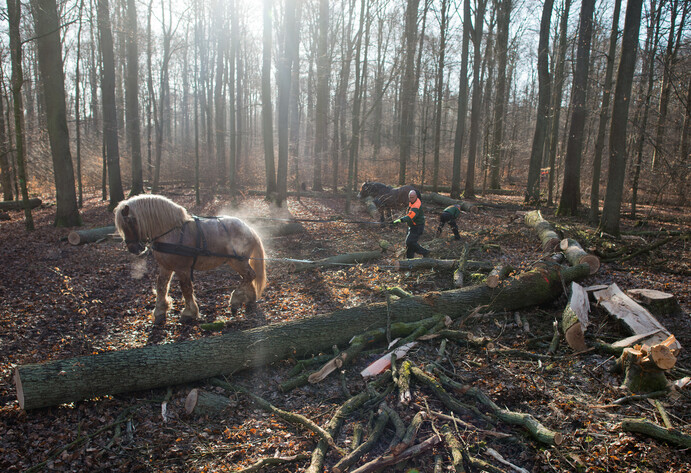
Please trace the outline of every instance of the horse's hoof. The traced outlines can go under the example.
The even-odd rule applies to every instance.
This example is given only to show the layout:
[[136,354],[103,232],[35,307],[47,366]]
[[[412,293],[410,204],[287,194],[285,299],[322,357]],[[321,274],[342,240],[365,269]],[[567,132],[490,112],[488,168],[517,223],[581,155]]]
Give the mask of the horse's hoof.
[[154,315],[154,320],[153,324],[157,326],[161,326],[165,324],[166,320],[166,315],[164,314],[160,314],[162,315]]
[[194,324],[198,322],[199,322],[199,318],[192,316],[182,315],[179,321],[183,324]]

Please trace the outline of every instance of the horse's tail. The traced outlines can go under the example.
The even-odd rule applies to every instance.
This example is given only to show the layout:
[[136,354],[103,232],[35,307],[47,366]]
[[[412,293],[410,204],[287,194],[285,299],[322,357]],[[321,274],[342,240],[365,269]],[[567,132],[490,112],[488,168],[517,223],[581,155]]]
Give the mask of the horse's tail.
[[254,238],[254,242],[251,253],[249,263],[252,268],[255,272],[256,277],[252,282],[256,295],[256,299],[260,298],[265,288],[267,281],[265,259],[265,252],[262,241],[257,233],[253,229]]

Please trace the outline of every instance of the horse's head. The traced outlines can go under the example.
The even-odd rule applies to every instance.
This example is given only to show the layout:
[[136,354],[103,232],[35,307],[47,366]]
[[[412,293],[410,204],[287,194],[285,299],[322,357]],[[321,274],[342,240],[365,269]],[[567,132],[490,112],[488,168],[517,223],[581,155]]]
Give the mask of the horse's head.
[[127,247],[128,251],[139,256],[146,251],[146,246],[141,241],[139,225],[135,216],[133,215],[129,206],[125,204],[116,209],[116,216],[115,220],[117,228],[123,237]]
[[368,182],[364,182],[362,185],[357,197],[359,198],[363,198],[368,196],[370,194],[368,194],[370,183]]

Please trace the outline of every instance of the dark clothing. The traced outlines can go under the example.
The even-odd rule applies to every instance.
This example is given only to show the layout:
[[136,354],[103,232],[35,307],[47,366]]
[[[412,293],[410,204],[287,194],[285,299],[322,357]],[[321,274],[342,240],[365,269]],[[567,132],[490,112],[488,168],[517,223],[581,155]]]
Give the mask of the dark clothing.
[[405,216],[401,218],[401,221],[406,222],[410,226],[417,226],[421,225],[424,226],[425,222],[424,212],[421,206],[421,202],[419,198],[416,201],[409,205]]
[[454,205],[453,205],[446,208],[440,215],[440,222],[437,231],[437,236],[439,237],[445,224],[448,223],[454,234],[454,238],[457,240],[461,240],[456,220],[460,214],[460,210]]
[[408,227],[408,231],[405,242],[406,244],[406,258],[411,259],[417,253],[425,257],[430,253],[430,251],[422,247],[418,242],[423,233],[424,229],[424,222],[423,224],[410,226]]

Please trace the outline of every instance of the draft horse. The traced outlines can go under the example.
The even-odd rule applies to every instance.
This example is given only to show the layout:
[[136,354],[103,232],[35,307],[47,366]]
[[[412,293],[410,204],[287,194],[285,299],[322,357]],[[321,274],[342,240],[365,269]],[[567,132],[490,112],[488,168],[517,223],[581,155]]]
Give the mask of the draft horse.
[[373,197],[373,201],[380,214],[380,221],[384,222],[386,213],[392,216],[393,212],[407,207],[409,203],[408,197],[410,190],[415,190],[419,199],[421,196],[420,191],[411,185],[405,185],[394,188],[379,182],[368,181],[363,183],[358,194],[359,198]]
[[170,303],[168,292],[171,278],[174,273],[178,276],[185,303],[181,316],[181,322],[190,322],[199,319],[199,310],[193,291],[193,270],[210,270],[226,264],[238,272],[242,279],[241,285],[232,292],[230,303],[233,314],[243,304],[251,304],[261,297],[267,282],[264,247],[257,233],[243,221],[238,218],[227,216],[205,218],[193,216],[183,207],[163,196],[142,194],[123,201],[115,208],[115,226],[125,242],[130,253],[141,255],[150,246],[159,269],[156,286],[156,305],[153,315],[156,326],[164,324]]

